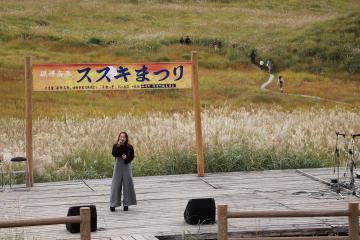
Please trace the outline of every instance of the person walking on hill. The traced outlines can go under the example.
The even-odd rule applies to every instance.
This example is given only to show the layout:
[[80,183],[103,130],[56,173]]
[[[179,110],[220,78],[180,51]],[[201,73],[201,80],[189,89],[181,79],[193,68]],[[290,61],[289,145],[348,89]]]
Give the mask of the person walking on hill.
[[262,71],[264,68],[264,61],[262,60],[259,61],[259,66]]
[[280,75],[278,78],[277,84],[279,89],[282,94],[284,90],[284,80],[282,76]]
[[250,58],[252,64],[256,64],[256,52],[254,48],[251,52],[250,57]]
[[128,135],[126,132],[120,132],[117,142],[113,146],[112,150],[112,154],[115,158],[115,162],[114,167],[111,187],[110,204],[110,211],[114,212],[116,207],[121,206],[121,196],[123,190],[123,210],[128,212],[128,206],[137,204],[135,191],[132,176],[131,166],[131,162],[134,158],[134,152],[133,145],[129,144]]
[[271,73],[272,69],[272,64],[273,66],[272,59],[268,59],[266,63],[266,65],[268,69],[268,73]]
[[184,41],[185,44],[188,45],[192,44],[192,41],[189,36],[186,36],[186,37]]

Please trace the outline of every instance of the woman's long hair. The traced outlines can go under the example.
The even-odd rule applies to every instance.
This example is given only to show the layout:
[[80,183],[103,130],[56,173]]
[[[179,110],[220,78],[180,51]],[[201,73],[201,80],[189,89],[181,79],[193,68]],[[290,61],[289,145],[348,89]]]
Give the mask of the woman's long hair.
[[126,138],[125,145],[128,145],[129,141],[127,132],[123,131],[119,133],[117,142],[119,142],[120,136],[121,134],[125,134]]

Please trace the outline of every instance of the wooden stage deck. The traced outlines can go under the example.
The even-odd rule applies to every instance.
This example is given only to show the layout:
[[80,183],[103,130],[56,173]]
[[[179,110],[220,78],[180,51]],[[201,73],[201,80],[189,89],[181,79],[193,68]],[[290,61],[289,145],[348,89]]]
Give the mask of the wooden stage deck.
[[[343,199],[325,184],[305,176],[294,170],[274,170],[266,171],[219,173],[208,173],[205,177],[199,178],[194,174],[161,176],[139,177],[134,178],[138,201],[138,205],[130,207],[129,212],[124,212],[121,207],[114,212],[109,211],[109,196],[111,179],[93,180],[85,181],[92,189],[81,181],[42,183],[37,184],[29,191],[14,191],[7,188],[4,192],[0,192],[0,220],[8,220],[66,216],[69,206],[95,204],[97,208],[98,220],[98,231],[91,234],[93,239],[150,240],[154,240],[154,236],[161,238],[168,237],[180,239],[185,234],[195,234],[203,238],[216,238],[217,224],[194,226],[184,223],[183,213],[189,199],[213,197],[217,204],[228,204],[230,211],[243,210],[299,210],[322,209],[346,209],[348,201],[358,201],[359,198],[342,189]],[[323,233],[337,231],[345,231],[347,224],[347,218],[317,218],[283,219],[229,219],[229,231],[232,235],[271,234],[279,232],[283,234],[310,233]],[[64,225],[45,226],[4,229],[0,229],[0,239],[11,239],[16,235],[21,237],[16,239],[80,239],[79,234],[71,234],[67,232]],[[331,169],[303,169],[302,171],[329,182],[331,178],[335,177]]]

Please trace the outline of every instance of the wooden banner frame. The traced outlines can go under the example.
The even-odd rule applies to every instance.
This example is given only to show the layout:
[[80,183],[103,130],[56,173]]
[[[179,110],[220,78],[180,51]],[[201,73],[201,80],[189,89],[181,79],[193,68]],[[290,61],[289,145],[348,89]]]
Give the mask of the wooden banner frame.
[[[25,137],[26,153],[28,173],[27,177],[27,181],[26,185],[30,187],[34,185],[33,172],[33,144],[32,113],[33,109],[32,104],[33,80],[32,71],[32,57],[25,57],[25,106],[26,106],[25,110],[26,122]],[[191,77],[192,81],[193,103],[194,118],[195,124],[196,149],[197,161],[197,173],[198,177],[203,177],[205,172],[204,171],[204,160],[203,145],[202,134],[201,117],[200,100],[200,96],[198,74],[198,63],[197,52],[193,51],[191,54],[192,70]]]

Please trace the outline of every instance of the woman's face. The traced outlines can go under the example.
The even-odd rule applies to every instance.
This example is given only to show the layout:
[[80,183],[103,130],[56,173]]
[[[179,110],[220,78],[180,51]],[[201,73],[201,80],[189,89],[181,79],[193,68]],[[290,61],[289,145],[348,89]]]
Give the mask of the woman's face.
[[123,133],[121,133],[119,137],[119,142],[121,145],[125,143],[126,141],[126,135]]

